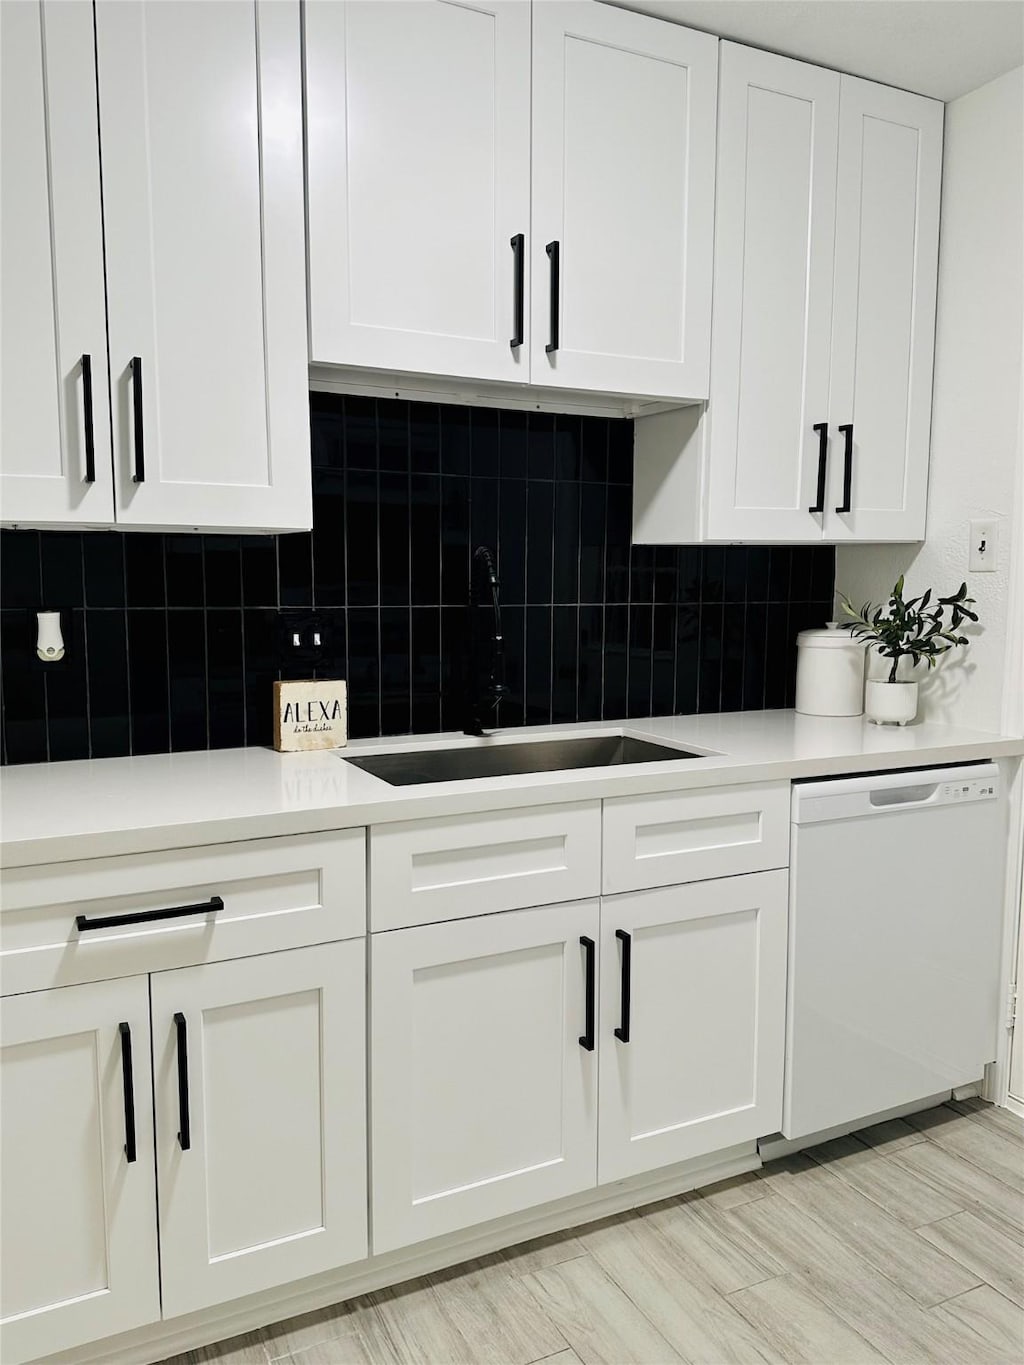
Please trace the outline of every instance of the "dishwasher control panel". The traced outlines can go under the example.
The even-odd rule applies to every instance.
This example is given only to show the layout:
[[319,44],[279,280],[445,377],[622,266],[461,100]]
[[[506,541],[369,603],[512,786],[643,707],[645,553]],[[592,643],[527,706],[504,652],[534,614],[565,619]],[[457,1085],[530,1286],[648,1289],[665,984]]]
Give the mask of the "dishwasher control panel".
[[962,779],[939,784],[939,797],[944,802],[971,802],[995,797],[998,793],[998,779],[991,776],[982,778]]

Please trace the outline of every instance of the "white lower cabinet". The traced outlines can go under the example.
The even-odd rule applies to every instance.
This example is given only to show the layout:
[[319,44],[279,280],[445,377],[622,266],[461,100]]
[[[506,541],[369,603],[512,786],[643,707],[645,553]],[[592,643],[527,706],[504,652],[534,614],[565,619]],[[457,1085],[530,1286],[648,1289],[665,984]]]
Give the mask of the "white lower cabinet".
[[0,1355],[5,1365],[14,1365],[159,1320],[160,1314],[155,1194],[153,1173],[148,984],[145,975],[16,996],[0,1001],[3,1041],[0,1070],[3,1100],[2,1197],[0,1204]]
[[156,1137],[164,1317],[172,1317],[359,1260],[367,1254],[365,1124],[365,951],[362,939],[158,973],[152,979]]
[[601,902],[600,1064],[599,1179],[601,1184],[714,1152],[776,1131],[781,1124],[784,1059],[788,872],[779,870],[608,897]]
[[597,1179],[597,1062],[594,1009],[600,905],[593,900],[373,934],[371,941],[371,1084],[374,1253],[388,1251],[591,1188]]

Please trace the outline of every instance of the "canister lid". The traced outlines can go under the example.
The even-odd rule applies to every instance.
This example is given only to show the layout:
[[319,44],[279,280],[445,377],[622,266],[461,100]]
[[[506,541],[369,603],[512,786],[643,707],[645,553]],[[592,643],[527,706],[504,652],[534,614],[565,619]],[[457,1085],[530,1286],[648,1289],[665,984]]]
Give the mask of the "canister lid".
[[840,628],[840,622],[833,621],[827,623],[825,628],[817,628],[801,631],[797,636],[797,647],[846,649],[853,648],[864,649],[866,644],[853,637],[848,630]]

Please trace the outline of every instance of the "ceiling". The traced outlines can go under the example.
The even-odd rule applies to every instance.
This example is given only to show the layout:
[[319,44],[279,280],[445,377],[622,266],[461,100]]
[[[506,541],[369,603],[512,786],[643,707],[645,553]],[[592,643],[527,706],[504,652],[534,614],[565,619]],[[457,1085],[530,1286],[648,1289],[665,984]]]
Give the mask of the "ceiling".
[[1024,62],[1024,0],[608,0],[614,4],[759,47],[948,101],[976,88]]

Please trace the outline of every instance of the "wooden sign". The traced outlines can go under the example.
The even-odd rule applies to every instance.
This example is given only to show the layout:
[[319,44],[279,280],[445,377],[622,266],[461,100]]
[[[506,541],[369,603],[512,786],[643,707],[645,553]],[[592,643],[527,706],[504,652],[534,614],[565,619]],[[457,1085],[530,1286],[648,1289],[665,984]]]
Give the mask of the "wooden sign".
[[318,681],[274,681],[274,748],[279,752],[313,751],[341,747],[347,743],[347,686],[344,680],[322,680]]

